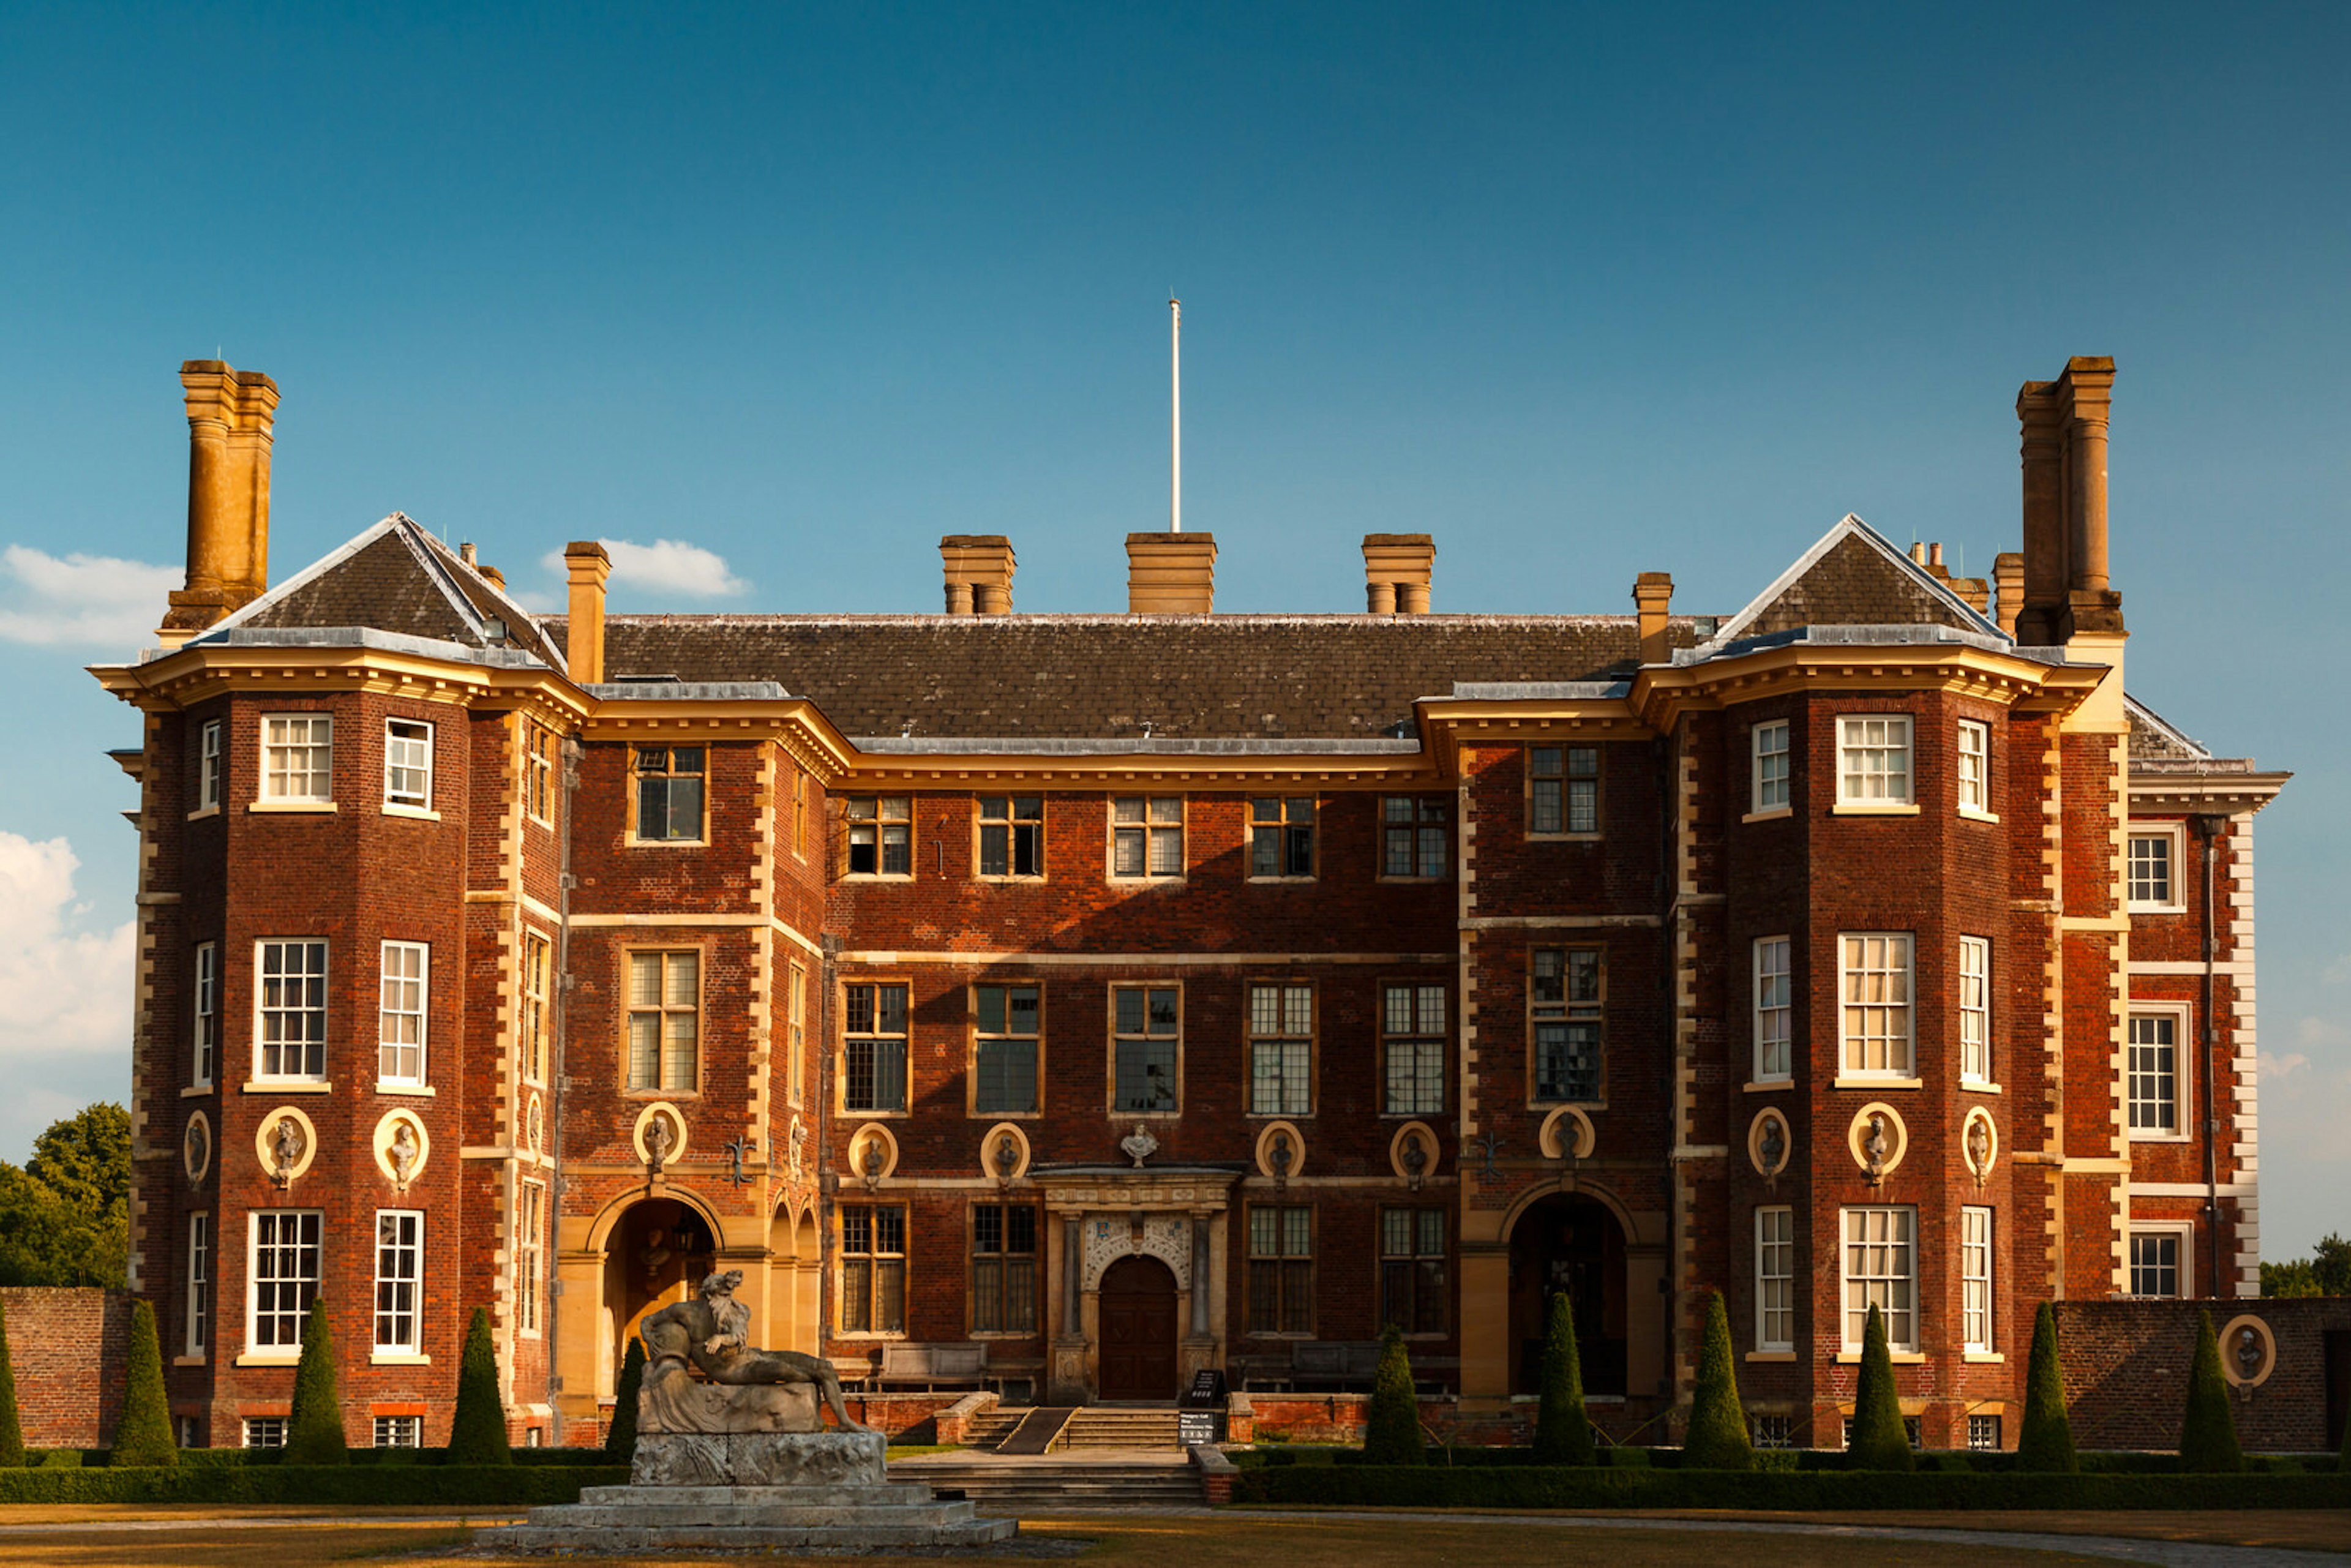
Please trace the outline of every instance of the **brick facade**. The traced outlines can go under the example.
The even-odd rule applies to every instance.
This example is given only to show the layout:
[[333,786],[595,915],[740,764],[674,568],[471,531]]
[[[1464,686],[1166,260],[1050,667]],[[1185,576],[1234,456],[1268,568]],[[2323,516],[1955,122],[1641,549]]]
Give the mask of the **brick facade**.
[[[2034,1305],[2130,1292],[2167,1257],[2183,1292],[2258,1279],[2250,821],[2283,780],[2200,749],[2124,695],[2118,601],[2084,600],[2062,649],[2021,646],[1945,572],[1847,518],[1738,618],[1667,617],[1658,579],[1636,617],[605,617],[597,546],[576,546],[572,615],[541,624],[398,516],[184,646],[100,676],[144,712],[135,1283],[158,1303],[177,1410],[221,1443],[288,1398],[292,1359],[254,1343],[256,1214],[317,1210],[353,1440],[386,1408],[419,1406],[438,1440],[467,1313],[490,1312],[517,1433],[593,1441],[634,1319],[719,1270],[740,1270],[758,1343],[822,1352],[894,1422],[928,1420],[942,1396],[878,1383],[897,1346],[986,1343],[991,1385],[1043,1399],[1163,1398],[1206,1368],[1270,1401],[1308,1400],[1317,1344],[1358,1345],[1409,1312],[1417,1375],[1451,1402],[1447,1430],[1506,1432],[1532,1392],[1546,1294],[1573,1293],[1597,1419],[1657,1439],[1687,1394],[1708,1292],[1725,1292],[1753,1409],[1824,1443],[1853,1396],[1858,1228],[1892,1226],[1904,1404],[1938,1444],[2016,1400]],[[256,943],[325,941],[327,1072],[302,1083],[259,1074]],[[388,940],[430,949],[425,1084],[377,1081],[378,956]],[[333,717],[332,810],[287,809],[260,797],[265,726],[292,714]],[[980,1021],[996,987],[1035,995],[1034,1105],[982,1109]],[[372,1351],[381,1217],[423,1215],[416,1345]],[[386,726],[432,724],[433,810],[385,807]],[[1873,1047],[1847,1022],[1848,943],[1900,956]],[[2183,822],[2161,906],[2126,906],[2133,831]],[[1758,942],[1785,942],[1787,1068],[1761,1070]],[[1859,720],[1900,735],[1894,800],[1846,800]],[[219,1071],[195,1082],[195,952],[217,943]],[[213,1227],[210,1341],[189,1340],[188,1231]],[[1123,1105],[1119,1062],[1165,1050],[1173,1101]],[[2136,1009],[2178,1008],[2159,1075],[2132,1043]],[[1121,875],[1122,800],[1168,862]],[[384,1149],[391,1116],[429,1145],[402,1186]],[[1776,725],[1786,796],[1761,800],[1757,735]],[[208,721],[228,758],[217,810],[198,803]],[[302,1168],[277,1170],[270,1144],[289,1116],[309,1125]],[[2165,1115],[2161,1134],[2130,1125],[2133,1083]],[[2135,1234],[2188,1227],[2142,1257]],[[1764,1227],[1788,1269],[1765,1278]]]

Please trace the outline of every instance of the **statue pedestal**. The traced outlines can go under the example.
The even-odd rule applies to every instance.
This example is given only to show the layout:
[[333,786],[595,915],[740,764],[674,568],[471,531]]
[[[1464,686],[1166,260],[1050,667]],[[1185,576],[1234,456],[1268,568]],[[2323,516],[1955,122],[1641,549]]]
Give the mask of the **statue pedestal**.
[[881,1486],[886,1481],[886,1437],[880,1432],[804,1432],[773,1431],[725,1434],[640,1434],[630,1476],[634,1488],[677,1486],[766,1487]]
[[809,1549],[852,1551],[978,1548],[1013,1538],[1019,1527],[1013,1519],[979,1519],[972,1501],[937,1501],[927,1486],[888,1482],[885,1436],[874,1431],[763,1432],[645,1434],[639,1437],[629,1486],[585,1488],[578,1504],[532,1509],[523,1523],[484,1531],[475,1538],[477,1548],[512,1552],[592,1551],[601,1555],[680,1550]]

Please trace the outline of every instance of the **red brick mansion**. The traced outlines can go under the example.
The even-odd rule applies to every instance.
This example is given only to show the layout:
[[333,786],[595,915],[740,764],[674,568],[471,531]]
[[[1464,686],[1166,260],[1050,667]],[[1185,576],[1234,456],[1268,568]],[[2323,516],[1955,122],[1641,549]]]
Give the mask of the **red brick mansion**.
[[1212,535],[1134,534],[1126,613],[1017,613],[1012,545],[995,535],[943,538],[943,615],[608,615],[604,549],[570,545],[569,614],[533,616],[491,570],[397,513],[272,587],[266,566],[274,383],[211,361],[182,367],[193,442],[187,579],[148,654],[94,673],[139,714],[140,862],[132,1286],[154,1302],[184,1442],[275,1441],[311,1301],[331,1309],[353,1442],[443,1441],[468,1316],[488,1310],[518,1441],[595,1442],[633,1322],[720,1269],[741,1270],[758,1344],[824,1353],[897,1425],[977,1386],[1056,1405],[1170,1400],[1204,1368],[1268,1403],[1343,1383],[1390,1322],[1462,1429],[1508,1425],[1533,1388],[1545,1296],[1572,1291],[1593,1414],[1614,1432],[1662,1442],[1689,1389],[1708,1292],[1723,1291],[1759,1439],[1835,1446],[1868,1307],[1885,1310],[1905,1406],[1933,1447],[2013,1443],[2032,1312],[2042,1300],[2253,1295],[2259,1278],[2252,822],[2287,777],[2210,753],[2134,700],[2106,527],[2109,360],[2082,359],[2022,391],[2022,549],[1972,580],[1846,517],[1734,614],[1679,614],[1667,574],[1640,575],[1631,614],[1436,614],[1428,535],[1366,536],[1364,614],[1216,614]]

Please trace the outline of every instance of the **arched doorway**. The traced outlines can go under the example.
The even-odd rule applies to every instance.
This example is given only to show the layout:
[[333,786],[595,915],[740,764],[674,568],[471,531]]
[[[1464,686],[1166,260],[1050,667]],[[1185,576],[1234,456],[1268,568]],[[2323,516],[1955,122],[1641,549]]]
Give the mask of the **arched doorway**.
[[640,1318],[664,1305],[687,1298],[716,1266],[716,1242],[708,1219],[696,1209],[676,1199],[653,1198],[632,1205],[616,1221],[605,1241],[604,1301],[612,1341],[604,1353],[610,1355],[608,1378],[615,1377]]
[[1615,1216],[1606,1206],[1584,1195],[1562,1193],[1541,1199],[1519,1216],[1510,1234],[1511,1386],[1517,1393],[1539,1393],[1548,1300],[1553,1291],[1566,1291],[1573,1301],[1583,1383],[1587,1393],[1622,1396],[1627,1392],[1627,1321],[1625,1236]]
[[1153,1256],[1133,1255],[1114,1262],[1102,1275],[1099,1296],[1099,1322],[1101,1330],[1100,1396],[1103,1401],[1166,1401],[1177,1396],[1177,1282],[1166,1265]]

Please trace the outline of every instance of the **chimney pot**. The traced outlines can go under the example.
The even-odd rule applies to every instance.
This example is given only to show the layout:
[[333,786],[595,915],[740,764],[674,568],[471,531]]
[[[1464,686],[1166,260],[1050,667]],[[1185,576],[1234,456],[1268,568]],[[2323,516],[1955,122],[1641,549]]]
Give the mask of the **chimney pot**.
[[469,540],[460,543],[459,551],[460,559],[467,568],[478,570],[475,545]]
[[564,554],[569,589],[566,652],[567,674],[575,684],[586,685],[603,682],[606,584],[611,571],[610,555],[601,541],[590,540],[568,543]]
[[940,542],[944,575],[946,614],[1008,614],[1012,611],[1011,580],[1017,568],[1016,555],[1008,537],[999,535],[944,535]]
[[270,466],[278,391],[271,378],[257,371],[240,372],[220,361],[184,361],[180,374],[191,440],[186,573],[184,589],[173,591],[158,636],[166,647],[176,646],[261,595],[266,589]]
[[1671,649],[1668,628],[1673,583],[1670,575],[1665,572],[1643,572],[1637,575],[1632,592],[1636,607],[1641,662],[1645,664],[1663,664],[1671,663]]
[[1944,555],[1943,547],[1940,542],[1931,542],[1927,547],[1928,552],[1927,564],[1931,568],[1941,568],[1944,564]]
[[1213,612],[1214,570],[1217,547],[1211,532],[1170,532],[1130,533],[1125,542],[1130,562],[1129,613],[1207,614]]
[[1362,545],[1366,580],[1367,614],[1425,614],[1428,612],[1435,549],[1430,534],[1365,534]]

